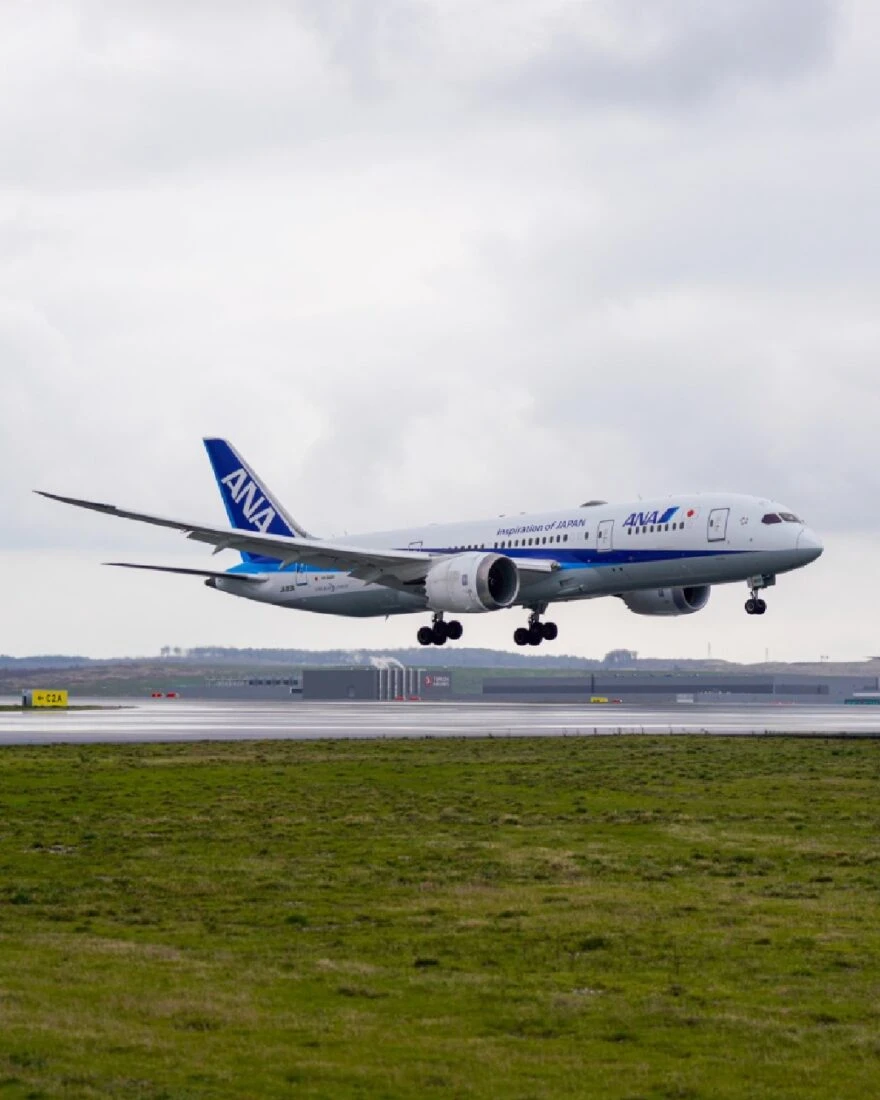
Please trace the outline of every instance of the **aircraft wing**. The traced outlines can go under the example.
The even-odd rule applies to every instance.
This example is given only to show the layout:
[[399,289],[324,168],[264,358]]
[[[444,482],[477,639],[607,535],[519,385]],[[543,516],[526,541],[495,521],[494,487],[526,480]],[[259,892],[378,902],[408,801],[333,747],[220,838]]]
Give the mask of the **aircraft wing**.
[[114,516],[142,522],[183,532],[190,539],[212,545],[215,553],[228,549],[271,557],[287,565],[301,562],[321,568],[345,570],[360,579],[386,583],[390,580],[416,583],[424,577],[430,564],[437,556],[421,551],[360,548],[337,543],[267,534],[227,528],[221,528],[121,509],[113,505],[37,491],[39,495],[68,504]]

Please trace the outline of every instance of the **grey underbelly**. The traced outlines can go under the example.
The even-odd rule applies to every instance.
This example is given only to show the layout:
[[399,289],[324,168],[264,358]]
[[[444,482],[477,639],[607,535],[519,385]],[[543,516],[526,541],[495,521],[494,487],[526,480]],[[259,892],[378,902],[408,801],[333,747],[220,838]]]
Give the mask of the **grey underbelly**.
[[427,605],[423,597],[380,586],[371,586],[358,591],[309,596],[301,596],[287,605],[292,608],[318,613],[356,617],[367,617],[409,613],[424,610]]

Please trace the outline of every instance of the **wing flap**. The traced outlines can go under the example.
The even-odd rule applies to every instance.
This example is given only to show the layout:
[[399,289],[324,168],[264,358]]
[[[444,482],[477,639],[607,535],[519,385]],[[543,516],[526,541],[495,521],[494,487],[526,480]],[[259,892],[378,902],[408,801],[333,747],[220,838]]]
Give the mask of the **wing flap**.
[[529,574],[541,575],[542,576],[554,572],[560,568],[559,563],[552,559],[513,559],[519,573],[525,577]]
[[522,584],[533,584],[537,581],[542,581],[545,577],[559,569],[560,565],[558,561],[554,561],[550,558],[514,558],[514,563],[519,574],[519,579]]

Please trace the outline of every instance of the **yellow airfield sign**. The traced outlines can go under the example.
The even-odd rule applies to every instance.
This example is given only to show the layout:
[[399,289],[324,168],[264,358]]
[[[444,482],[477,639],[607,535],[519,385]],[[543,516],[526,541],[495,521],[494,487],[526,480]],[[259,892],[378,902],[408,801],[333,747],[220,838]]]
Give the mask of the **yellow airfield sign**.
[[42,689],[34,689],[24,692],[23,703],[25,707],[41,708],[54,707],[68,707],[68,690]]

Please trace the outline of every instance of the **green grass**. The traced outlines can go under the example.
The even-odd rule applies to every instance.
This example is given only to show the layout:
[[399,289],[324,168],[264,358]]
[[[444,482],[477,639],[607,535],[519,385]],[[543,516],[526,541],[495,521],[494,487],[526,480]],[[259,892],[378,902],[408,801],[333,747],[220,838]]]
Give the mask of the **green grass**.
[[278,743],[8,748],[0,752],[0,1097],[112,1097],[553,1098],[866,1097],[880,1095],[880,743],[696,737]]

